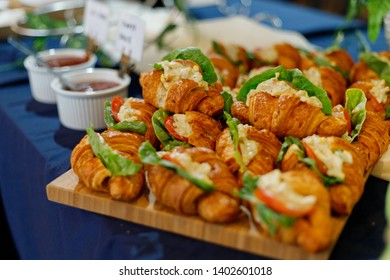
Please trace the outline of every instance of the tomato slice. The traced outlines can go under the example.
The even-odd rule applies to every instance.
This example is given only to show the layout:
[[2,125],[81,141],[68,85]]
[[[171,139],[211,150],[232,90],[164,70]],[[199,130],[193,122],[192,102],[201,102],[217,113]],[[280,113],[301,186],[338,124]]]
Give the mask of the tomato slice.
[[114,96],[111,103],[111,111],[114,118],[116,122],[120,122],[120,120],[118,116],[121,106],[125,103],[125,99],[121,97],[117,96]]
[[177,133],[173,124],[174,124],[174,120],[173,116],[169,116],[164,119],[164,123],[165,127],[170,134],[176,139],[184,142],[188,142],[188,138],[186,137],[181,136],[179,133]]
[[347,109],[345,107],[344,110],[344,116],[348,123],[348,125],[347,129],[348,135],[350,135],[352,130],[352,123],[350,117],[350,116]]
[[261,188],[257,188],[255,191],[255,196],[270,208],[278,213],[287,215],[291,217],[302,217],[308,214],[313,210],[315,203],[309,203],[311,204],[304,203],[300,203],[300,205],[296,208],[290,208],[286,206],[285,202],[279,199],[270,192],[265,191]]
[[384,106],[379,102],[378,101],[374,96],[371,96],[368,101],[369,101],[371,105],[375,110],[376,111],[380,111],[384,110]]
[[318,168],[321,173],[326,175],[327,173],[327,168],[325,164],[320,160],[318,158],[315,154],[314,152],[308,144],[302,141],[302,143],[304,147],[306,154],[309,158],[311,158],[315,161]]
[[178,166],[183,168],[182,164],[174,157],[170,154],[164,154],[161,158],[165,160],[169,161],[177,165]]

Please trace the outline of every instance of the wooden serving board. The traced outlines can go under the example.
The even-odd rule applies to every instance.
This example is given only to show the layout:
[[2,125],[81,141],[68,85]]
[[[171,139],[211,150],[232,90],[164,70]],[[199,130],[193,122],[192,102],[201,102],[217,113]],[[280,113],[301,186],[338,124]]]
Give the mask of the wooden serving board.
[[[71,169],[51,182],[47,186],[47,195],[49,200],[55,202],[109,216],[144,225],[189,237],[231,248],[275,259],[328,259],[333,248],[334,244],[328,249],[316,254],[310,254],[298,246],[285,244],[261,235],[254,227],[247,215],[242,215],[236,222],[228,224],[216,224],[205,221],[195,216],[191,216],[181,215],[153,202],[147,194],[143,195],[138,199],[132,203],[128,203],[114,200],[105,194],[92,191],[78,184],[78,177]],[[335,218],[334,221],[335,230],[334,243],[336,242],[346,222],[347,218]]]

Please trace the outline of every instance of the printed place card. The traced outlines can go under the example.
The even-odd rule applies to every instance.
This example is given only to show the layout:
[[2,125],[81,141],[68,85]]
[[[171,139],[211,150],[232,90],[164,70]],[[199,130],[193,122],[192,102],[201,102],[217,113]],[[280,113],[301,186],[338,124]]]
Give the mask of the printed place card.
[[145,22],[141,19],[134,15],[125,14],[125,13],[120,16],[118,24],[116,39],[116,48],[123,54],[128,56],[132,59],[137,61],[141,61],[143,49],[145,28]]

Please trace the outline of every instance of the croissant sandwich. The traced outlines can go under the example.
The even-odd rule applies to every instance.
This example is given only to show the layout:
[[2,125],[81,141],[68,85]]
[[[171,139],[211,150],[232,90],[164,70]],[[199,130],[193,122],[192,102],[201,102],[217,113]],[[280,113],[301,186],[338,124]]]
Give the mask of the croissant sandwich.
[[300,67],[301,62],[301,56],[299,52],[295,47],[288,43],[280,43],[268,48],[258,48],[253,51],[253,56],[259,61],[261,65],[271,65],[276,66],[280,65],[288,69],[292,69]]
[[175,50],[164,57],[162,61],[155,64],[155,68],[146,73],[142,73],[140,77],[140,82],[142,89],[142,93],[144,100],[157,108],[162,108],[173,113],[183,113],[187,111],[198,111],[205,114],[213,116],[217,115],[222,112],[224,102],[219,90],[214,83],[218,80],[212,64],[209,59],[198,48],[188,48],[184,49]]
[[334,106],[340,104],[344,104],[344,95],[347,88],[347,81],[338,71],[334,70],[334,68],[326,66],[313,66],[303,71],[303,74],[315,85],[320,88],[324,89],[327,93],[333,107]]
[[152,121],[152,116],[157,109],[143,100],[144,99],[131,97],[126,99],[116,96],[110,101],[106,101],[105,106],[104,116],[108,129],[118,130],[124,132],[137,133],[145,136],[145,140],[150,141],[156,148],[159,144],[159,141],[154,132]]
[[281,171],[308,169],[314,170],[325,186],[329,188],[331,207],[336,214],[347,215],[351,213],[353,208],[363,193],[365,177],[365,165],[359,154],[349,142],[339,137],[321,137],[317,135],[311,135],[300,140],[292,137],[286,137],[284,144],[284,148],[279,158]]
[[389,60],[390,56],[390,52],[384,51],[379,53],[369,52],[364,52],[359,55],[359,61],[355,64],[353,66],[351,70],[350,77],[350,82],[354,83],[358,81],[366,81],[382,79],[386,80],[389,85],[390,79],[388,68],[390,65]]
[[250,60],[250,56],[245,48],[237,44],[225,44],[219,41],[212,41],[212,47],[208,54],[209,57],[217,54],[223,57],[228,60],[232,64],[237,67],[240,73],[247,73],[251,69],[251,65],[252,61]]
[[125,133],[114,130],[106,130],[100,135],[94,132],[92,128],[88,128],[86,134],[82,139],[74,148],[71,155],[71,166],[81,183],[88,188],[97,191],[108,193],[113,199],[125,201],[131,201],[138,197],[142,191],[144,186],[144,174],[142,165],[138,157],[138,148],[144,140],[143,136],[136,133]]
[[379,115],[371,111],[367,111],[365,120],[360,132],[353,144],[364,160],[366,164],[365,170],[369,172],[375,164],[388,149],[390,139],[389,134],[389,128],[387,125]]
[[313,253],[318,252],[328,247],[332,241],[332,227],[329,194],[315,174],[309,170],[296,170],[281,172],[278,168],[261,176],[250,176],[246,174],[244,177],[244,185],[239,193],[244,202],[249,204],[251,216],[259,231],[272,238],[290,244],[296,244]]
[[233,174],[239,173],[241,174],[248,170],[255,175],[264,174],[274,169],[277,157],[281,148],[281,144],[274,134],[265,129],[259,130],[252,126],[246,124],[242,124],[236,119],[231,117],[227,120],[228,126],[220,135],[217,140],[216,147],[216,152],[226,163]]
[[214,67],[214,69],[218,78],[218,80],[224,88],[225,87],[233,88],[235,87],[240,74],[239,68],[236,66],[225,57],[221,55],[217,54],[211,54],[210,53],[209,58]]
[[238,101],[233,103],[231,110],[232,115],[237,118],[243,123],[250,124],[259,129],[267,129],[273,133],[279,138],[281,138],[287,135],[302,138],[309,135],[316,134],[327,136],[340,136],[344,134],[347,128],[348,124],[347,120],[342,116],[338,114],[332,114],[332,106],[326,92],[312,84],[299,70],[288,70],[281,66],[279,66],[268,70],[248,80],[242,87],[237,96]]
[[145,165],[146,173],[146,177],[148,181],[152,192],[160,203],[180,213],[190,215],[198,215],[206,221],[221,223],[231,222],[239,216],[240,212],[240,200],[233,195],[233,191],[238,190],[238,184],[235,178],[230,172],[226,164],[211,149],[192,147],[194,148],[176,147],[168,152],[156,152],[150,143],[146,142],[139,148],[139,156]]
[[344,49],[338,48],[339,49],[334,49],[327,51],[309,51],[301,50],[301,63],[299,67],[302,71],[306,70],[313,66],[326,66],[332,68],[342,75],[344,79],[348,80],[351,71],[354,66],[354,61],[351,55]]
[[152,118],[153,127],[158,138],[160,140],[164,150],[169,150],[176,146],[191,146],[208,148],[214,150],[216,141],[217,138],[222,131],[222,126],[220,122],[205,114],[194,111],[190,111],[180,114],[172,114],[165,110],[159,109],[154,114]]

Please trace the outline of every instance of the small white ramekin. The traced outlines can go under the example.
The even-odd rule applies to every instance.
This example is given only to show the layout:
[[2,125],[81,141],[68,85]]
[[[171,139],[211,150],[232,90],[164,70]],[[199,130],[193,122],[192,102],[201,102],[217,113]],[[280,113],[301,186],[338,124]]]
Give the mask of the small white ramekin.
[[104,104],[106,100],[111,101],[114,96],[118,96],[126,98],[128,94],[128,88],[131,80],[129,75],[124,75],[123,78],[119,77],[117,70],[105,68],[91,68],[83,70],[76,71],[62,75],[64,78],[75,84],[100,81],[115,82],[120,85],[108,89],[89,92],[77,92],[64,89],[57,77],[52,81],[51,86],[56,95],[59,117],[61,124],[65,127],[76,130],[84,130],[92,125],[96,130],[100,130],[106,127],[104,120]]
[[[49,104],[56,104],[56,96],[54,91],[52,90],[51,85],[52,80],[55,78],[45,67],[39,66],[33,56],[29,56],[24,60],[24,65],[28,72],[28,74],[31,92],[34,99],[39,102]],[[53,58],[65,57],[70,56],[81,57],[85,56],[85,50],[79,49],[63,48],[65,49],[52,49],[39,52],[38,54],[42,59]],[[96,54],[91,54],[88,61],[80,64],[69,66],[59,67],[53,68],[53,71],[62,74],[69,72],[90,68],[95,66],[97,59]]]

